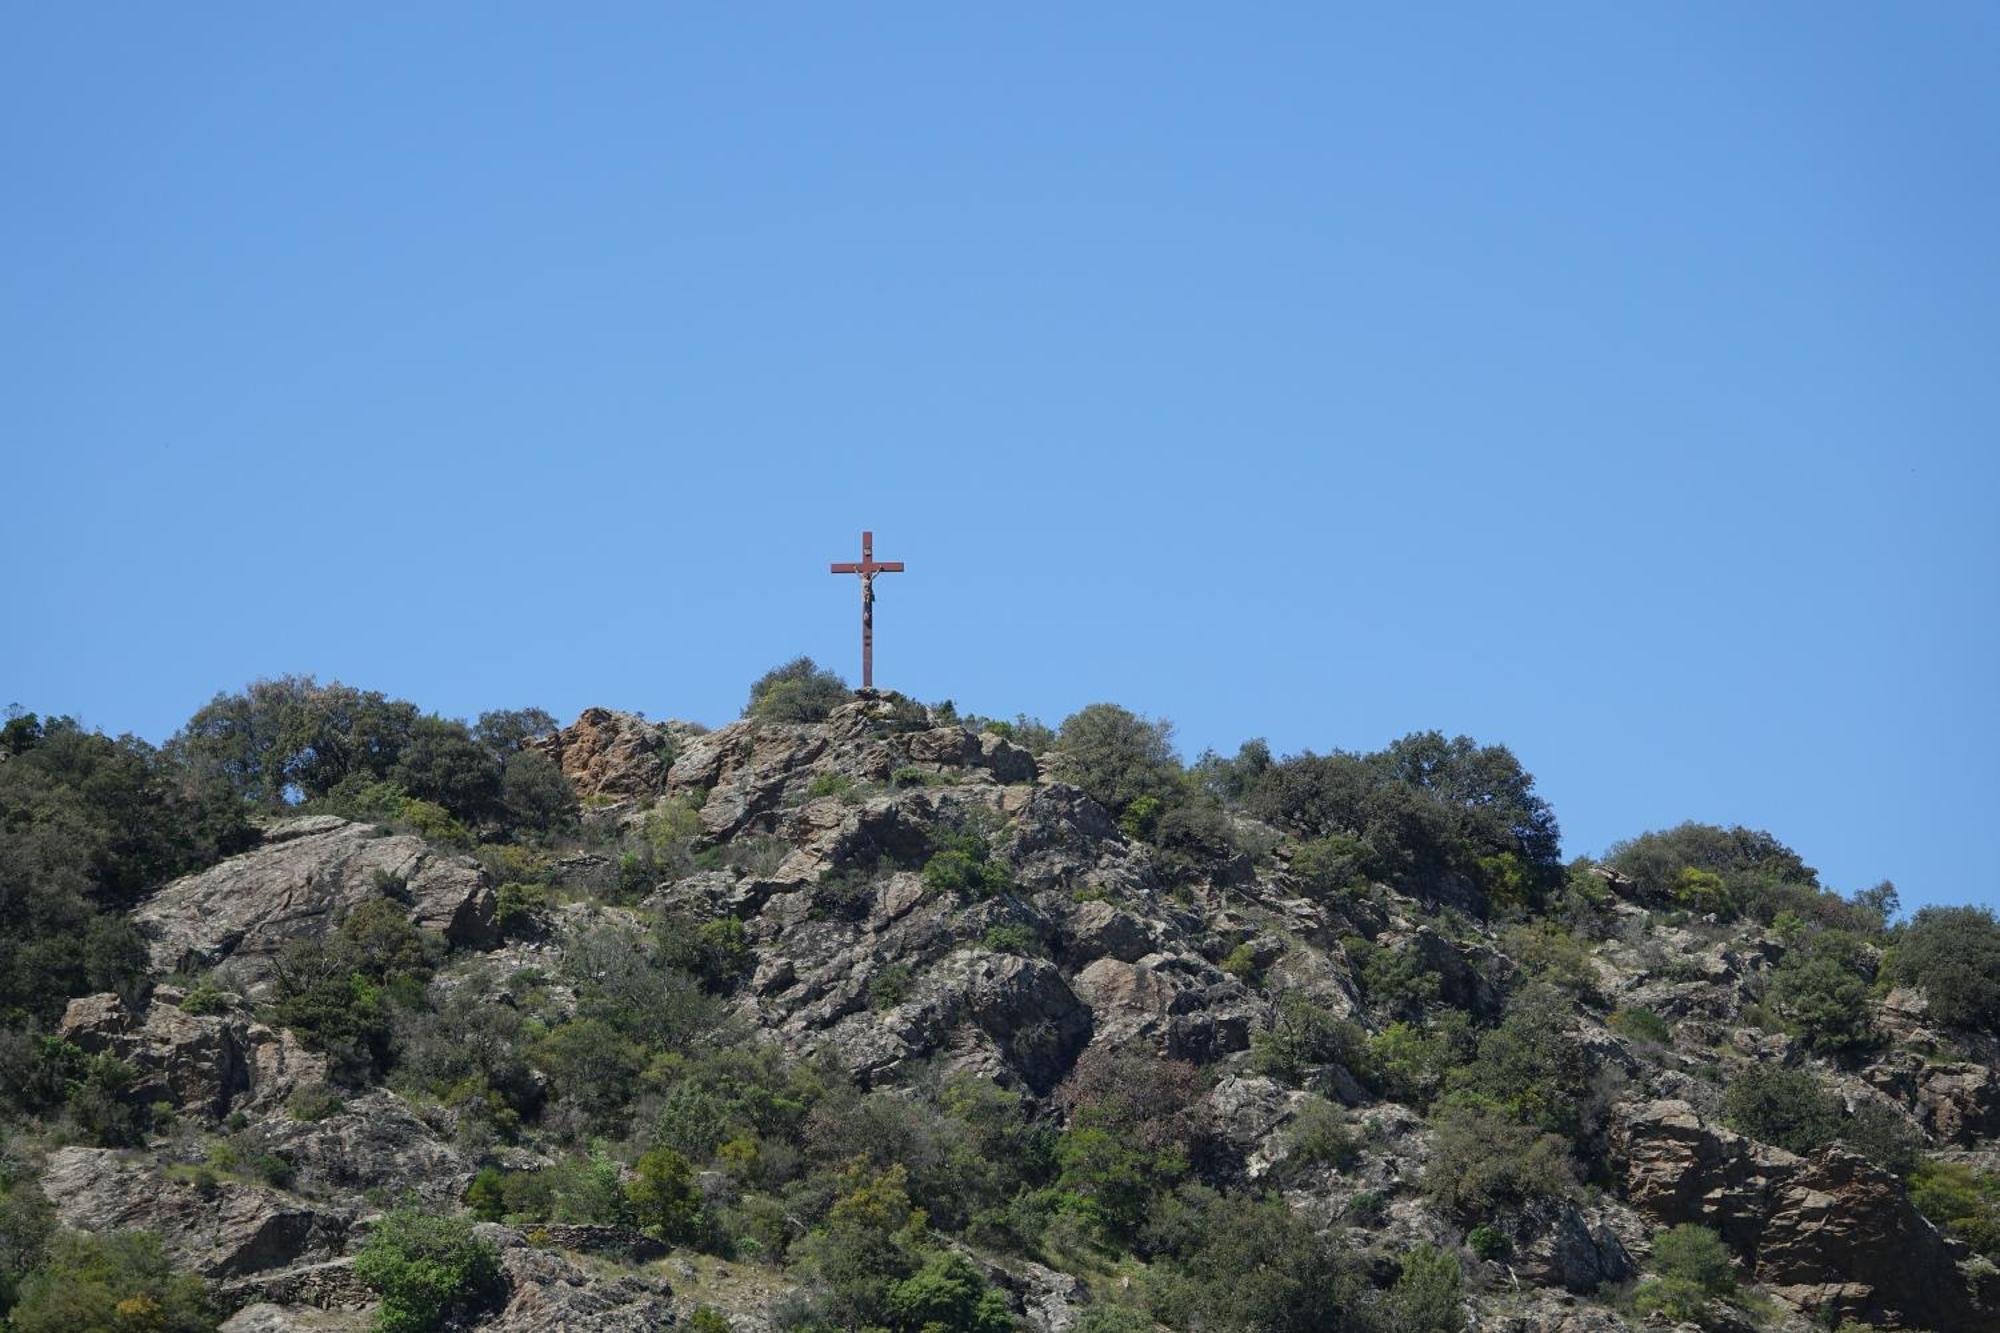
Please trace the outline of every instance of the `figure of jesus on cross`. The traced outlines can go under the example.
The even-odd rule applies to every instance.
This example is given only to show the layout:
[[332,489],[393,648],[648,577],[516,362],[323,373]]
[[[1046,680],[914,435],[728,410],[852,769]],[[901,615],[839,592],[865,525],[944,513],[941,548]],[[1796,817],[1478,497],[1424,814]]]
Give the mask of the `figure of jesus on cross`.
[[860,562],[833,562],[830,571],[835,574],[853,573],[860,576],[862,603],[862,669],[861,688],[872,689],[872,609],[874,598],[872,583],[875,575],[881,573],[903,572],[905,567],[903,561],[877,562],[872,557],[872,530],[862,532],[862,558]]

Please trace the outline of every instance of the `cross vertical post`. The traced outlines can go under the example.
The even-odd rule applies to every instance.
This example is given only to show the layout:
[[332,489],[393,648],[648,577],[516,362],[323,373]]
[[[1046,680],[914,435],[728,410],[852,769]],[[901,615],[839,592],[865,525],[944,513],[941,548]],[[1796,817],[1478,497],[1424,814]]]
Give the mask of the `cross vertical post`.
[[853,573],[859,575],[862,601],[862,689],[872,689],[872,609],[874,600],[873,579],[877,573],[903,572],[905,568],[903,561],[876,562],[872,553],[872,530],[862,532],[862,559],[858,562],[833,562],[829,570],[835,574]]

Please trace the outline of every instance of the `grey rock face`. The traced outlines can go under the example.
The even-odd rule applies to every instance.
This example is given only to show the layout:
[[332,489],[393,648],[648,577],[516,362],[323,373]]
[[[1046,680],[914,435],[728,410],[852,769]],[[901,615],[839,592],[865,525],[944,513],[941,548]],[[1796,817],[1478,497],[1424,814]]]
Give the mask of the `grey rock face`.
[[604,1333],[648,1333],[673,1326],[677,1322],[671,1287],[664,1279],[635,1273],[609,1279],[594,1276],[561,1254],[531,1246],[519,1231],[483,1223],[476,1232],[499,1248],[502,1275],[508,1289],[503,1307],[477,1325],[487,1333],[580,1333],[584,1330],[600,1330]]
[[345,1209],[318,1206],[276,1190],[223,1179],[206,1189],[190,1181],[175,1180],[148,1164],[127,1159],[117,1151],[72,1147],[52,1153],[39,1183],[63,1225],[83,1231],[146,1230],[157,1232],[174,1264],[209,1277],[228,1278],[336,1254],[344,1242],[353,1216]]
[[241,1011],[195,1016],[176,1007],[180,992],[162,986],[143,1009],[135,1014],[115,995],[107,993],[72,1000],[59,1026],[60,1035],[88,1052],[111,1054],[139,1068],[142,1080],[130,1093],[135,1102],[166,1101],[181,1113],[216,1119],[233,1111],[280,1106],[299,1086],[324,1080],[327,1064],[322,1056],[304,1049],[290,1034],[260,1024]]
[[277,954],[293,939],[325,933],[348,911],[370,898],[387,894],[404,904],[415,926],[440,933],[456,947],[478,947],[495,941],[494,895],[476,861],[440,851],[415,836],[378,836],[376,828],[328,816],[283,822],[267,832],[261,846],[169,885],[134,912],[134,921],[150,941],[152,967],[158,973],[209,968],[227,962],[251,987],[268,980]]

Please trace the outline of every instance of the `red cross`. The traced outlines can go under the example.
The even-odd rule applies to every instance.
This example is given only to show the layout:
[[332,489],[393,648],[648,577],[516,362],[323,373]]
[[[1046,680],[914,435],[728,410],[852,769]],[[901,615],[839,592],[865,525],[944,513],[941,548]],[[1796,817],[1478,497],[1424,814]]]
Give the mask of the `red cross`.
[[874,576],[879,573],[903,572],[905,567],[901,561],[877,562],[872,557],[872,531],[864,531],[862,535],[862,558],[860,562],[834,562],[830,568],[832,573],[839,574],[853,573],[860,576],[862,599],[862,689],[872,689],[872,609],[874,598],[872,584]]

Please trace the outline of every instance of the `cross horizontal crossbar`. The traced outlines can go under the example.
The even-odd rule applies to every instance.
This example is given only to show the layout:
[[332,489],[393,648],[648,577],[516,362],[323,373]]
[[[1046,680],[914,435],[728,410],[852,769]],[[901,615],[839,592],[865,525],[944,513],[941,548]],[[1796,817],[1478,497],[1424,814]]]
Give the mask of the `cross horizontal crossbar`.
[[843,573],[904,572],[905,565],[900,560],[891,562],[836,562],[830,565],[830,572]]

